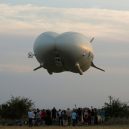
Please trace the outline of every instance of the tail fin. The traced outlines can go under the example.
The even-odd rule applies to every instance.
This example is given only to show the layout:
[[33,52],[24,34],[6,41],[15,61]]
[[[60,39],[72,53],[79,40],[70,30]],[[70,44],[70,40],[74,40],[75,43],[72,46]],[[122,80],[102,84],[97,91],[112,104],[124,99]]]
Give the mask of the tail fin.
[[95,38],[93,37],[90,41],[91,44]]
[[94,65],[94,63],[92,61],[91,66],[104,72],[106,71]]
[[40,66],[32,70],[35,71],[43,67],[43,63],[41,63]]

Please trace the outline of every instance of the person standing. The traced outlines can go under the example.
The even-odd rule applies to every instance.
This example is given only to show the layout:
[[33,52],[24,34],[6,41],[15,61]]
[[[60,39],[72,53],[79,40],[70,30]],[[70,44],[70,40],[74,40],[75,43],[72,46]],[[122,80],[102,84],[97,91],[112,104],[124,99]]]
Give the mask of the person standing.
[[43,108],[40,115],[41,119],[41,123],[44,124],[45,124],[46,114],[46,110],[44,109]]
[[32,127],[33,125],[34,114],[33,111],[29,110],[31,111],[28,111],[28,123],[29,127]]
[[55,107],[53,107],[52,112],[52,123],[55,124],[57,115],[57,111]]
[[70,126],[71,122],[71,110],[68,108],[67,107],[66,113],[68,122],[68,126]]
[[71,115],[72,121],[72,125],[75,126],[76,124],[77,118],[77,114],[75,110],[73,108],[73,111]]
[[63,114],[61,110],[62,109],[59,109],[58,114],[59,126],[63,126],[63,120],[62,116]]

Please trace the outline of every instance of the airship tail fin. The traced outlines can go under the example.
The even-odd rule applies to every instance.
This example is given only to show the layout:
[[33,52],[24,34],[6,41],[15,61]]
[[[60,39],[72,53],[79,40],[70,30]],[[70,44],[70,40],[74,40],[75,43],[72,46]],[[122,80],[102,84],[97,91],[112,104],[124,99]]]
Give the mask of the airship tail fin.
[[32,70],[35,71],[43,67],[43,64],[40,64],[40,66]]
[[93,36],[92,39],[91,38],[90,43],[92,43],[95,38]]
[[94,65],[94,63],[92,61],[91,66],[104,72],[106,71]]
[[32,70],[35,71],[39,69],[43,67],[41,66],[38,67]]

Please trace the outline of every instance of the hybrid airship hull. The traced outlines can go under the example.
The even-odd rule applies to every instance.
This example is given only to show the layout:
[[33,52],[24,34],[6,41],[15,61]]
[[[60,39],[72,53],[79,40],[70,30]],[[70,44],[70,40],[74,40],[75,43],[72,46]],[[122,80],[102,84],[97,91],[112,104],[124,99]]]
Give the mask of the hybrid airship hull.
[[36,40],[35,41],[33,48],[34,52],[34,55],[40,64],[41,65],[33,70],[36,70],[42,67],[44,67],[49,73],[49,74],[62,72],[65,71],[70,71],[76,73],[82,74],[92,66],[97,68],[101,70],[103,70],[97,67],[93,64],[93,57],[94,59],[93,50],[91,44],[91,42],[89,42],[86,36],[82,34],[75,32],[67,32],[60,34],[58,34],[54,32],[45,32],[38,36]]

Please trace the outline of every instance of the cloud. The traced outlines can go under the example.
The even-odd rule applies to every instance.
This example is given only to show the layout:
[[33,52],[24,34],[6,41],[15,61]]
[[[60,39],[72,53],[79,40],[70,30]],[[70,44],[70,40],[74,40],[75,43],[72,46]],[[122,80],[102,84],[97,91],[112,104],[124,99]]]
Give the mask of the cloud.
[[[55,103],[59,108],[59,104],[67,106],[66,103],[72,107],[76,103],[84,104],[85,100],[89,106],[93,104],[99,105],[102,101],[103,103],[103,98],[109,95],[120,96],[124,97],[128,99],[129,97],[127,92],[128,90],[129,61],[128,60],[129,54],[128,50],[129,46],[128,42],[129,26],[129,11],[122,11],[105,9],[89,8],[64,8],[44,7],[40,5],[34,5],[30,4],[26,5],[18,5],[0,4],[0,57],[1,61],[0,66],[0,76],[1,86],[0,94],[3,96],[12,94],[24,96],[31,97],[40,105],[45,105],[49,107],[54,105]],[[66,72],[59,74],[53,74],[51,77],[44,68],[37,71],[33,74],[32,69],[40,65],[35,58],[32,60],[27,59],[27,53],[32,49],[34,41],[37,35],[45,31],[55,31],[59,33],[66,31],[77,31],[85,34],[89,36],[95,36],[95,43],[92,44],[94,49],[95,58],[94,59],[94,63],[99,67],[103,68],[107,72],[103,73],[98,70],[91,68],[81,77],[77,74]],[[57,88],[59,91],[59,96],[57,93]],[[43,103],[42,102],[41,98],[44,98]],[[32,90],[24,90],[27,88]],[[48,94],[52,94],[52,96],[48,96]],[[87,97],[87,100],[83,99]],[[76,99],[76,102],[72,101]],[[79,94],[79,97],[76,95]],[[122,43],[126,42],[126,44]]]
[[[20,53],[25,53],[27,49],[25,48],[31,48],[32,44],[28,46],[29,42],[33,42],[34,38],[39,34],[45,31],[55,31],[59,33],[67,31],[77,31],[85,34],[90,37],[95,36],[96,40],[101,38],[104,41],[97,41],[99,42],[97,50],[98,50],[98,57],[102,57],[114,60],[123,59],[127,59],[128,55],[128,49],[124,48],[129,46],[123,46],[123,43],[126,42],[128,43],[129,23],[129,11],[123,11],[103,9],[91,8],[61,8],[49,7],[45,7],[38,5],[26,4],[28,5],[18,5],[0,4],[0,34],[1,44],[1,56],[4,52],[4,58],[2,62],[6,65],[0,65],[0,71],[27,72],[32,71],[32,68],[27,66],[18,64],[19,59],[17,59],[18,62],[14,61],[13,57],[18,58]],[[112,39],[116,39],[114,45],[111,43],[113,43]],[[104,46],[100,45],[100,43],[104,42]],[[15,48],[15,52],[10,58],[11,53],[14,52]],[[5,64],[9,62],[10,60],[11,64]],[[27,36],[32,40],[28,40]],[[119,42],[119,45],[115,45]],[[8,59],[6,61],[5,57]],[[112,45],[112,50],[111,48]],[[100,52],[101,49],[101,54]]]
[[4,33],[5,34],[10,33],[28,35],[32,35],[40,33],[46,31],[54,31],[58,32],[71,31],[77,31],[83,33],[84,33],[89,36],[105,37],[116,38],[122,40],[127,40],[128,38],[129,26],[129,11],[108,10],[108,9],[87,8],[63,8],[45,7],[37,5],[30,5],[32,4],[24,5],[16,5],[0,4],[0,13],[1,11],[0,18],[0,29],[1,27],[0,33]]

